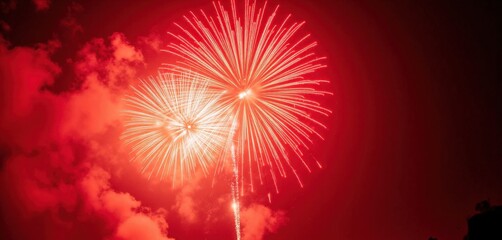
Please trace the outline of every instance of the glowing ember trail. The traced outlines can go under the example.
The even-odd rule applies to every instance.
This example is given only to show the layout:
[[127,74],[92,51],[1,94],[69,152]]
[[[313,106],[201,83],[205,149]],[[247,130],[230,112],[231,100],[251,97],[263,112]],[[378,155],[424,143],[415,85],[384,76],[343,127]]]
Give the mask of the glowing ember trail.
[[321,84],[329,81],[312,79],[307,75],[326,66],[320,62],[325,58],[316,57],[313,50],[317,42],[307,42],[309,35],[296,34],[305,23],[289,23],[290,14],[280,23],[275,22],[278,7],[266,18],[266,4],[258,10],[255,3],[251,5],[246,0],[243,13],[239,15],[235,2],[231,0],[231,12],[227,11],[219,2],[213,4],[217,17],[210,16],[201,10],[199,16],[191,11],[189,16],[185,16],[186,26],[175,24],[182,30],[180,34],[169,33],[176,39],[177,43],[171,43],[166,51],[176,55],[182,59],[176,64],[165,64],[164,68],[176,72],[184,72],[190,70],[202,75],[209,79],[211,87],[225,92],[217,104],[230,108],[228,114],[238,121],[235,150],[238,156],[238,165],[243,173],[244,169],[248,173],[240,175],[240,182],[243,192],[245,180],[249,180],[251,191],[255,190],[253,182],[255,174],[262,184],[265,177],[272,179],[277,193],[277,174],[286,178],[288,167],[295,176],[301,186],[303,186],[294,166],[303,165],[310,172],[309,166],[304,158],[304,153],[314,141],[310,138],[315,135],[322,139],[317,129],[326,127],[314,117],[321,115],[327,116],[332,112],[321,106],[313,97],[326,95],[331,93],[315,89]]
[[240,240],[240,209],[239,194],[238,173],[238,168],[236,160],[235,152],[235,148],[234,144],[232,144],[231,151],[233,173],[232,194],[232,207],[234,214],[234,220],[236,235],[237,240]]
[[121,137],[131,148],[136,160],[140,162],[142,172],[150,177],[156,176],[162,179],[171,176],[173,185],[178,181],[182,181],[188,177],[199,167],[207,174],[210,163],[214,162],[220,157],[226,156],[221,152],[225,150],[229,132],[229,125],[225,114],[226,110],[218,107],[217,101],[222,94],[208,89],[208,83],[196,75],[190,74],[177,75],[173,74],[162,74],[155,78],[151,78],[147,81],[142,81],[125,100],[127,106],[125,112],[125,130]]
[[240,228],[240,212],[239,189],[239,174],[237,162],[235,152],[235,145],[233,142],[233,138],[236,126],[237,125],[235,119],[232,123],[232,126],[229,139],[232,141],[231,149],[232,169],[233,176],[231,189],[232,187],[232,208],[234,215],[234,222],[236,234],[236,239],[239,240],[241,239]]

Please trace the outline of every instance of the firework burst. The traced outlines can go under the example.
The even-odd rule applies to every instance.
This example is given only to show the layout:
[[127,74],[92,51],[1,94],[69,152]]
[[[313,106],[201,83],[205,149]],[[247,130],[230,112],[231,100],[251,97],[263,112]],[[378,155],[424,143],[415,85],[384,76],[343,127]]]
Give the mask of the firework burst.
[[165,50],[182,58],[176,65],[165,64],[165,68],[176,72],[193,71],[209,79],[211,86],[220,91],[226,92],[221,97],[218,104],[229,109],[228,114],[238,122],[235,134],[237,154],[241,171],[248,174],[241,174],[241,184],[245,183],[244,178],[249,180],[252,192],[254,175],[258,175],[261,184],[265,174],[270,175],[277,191],[277,174],[286,178],[288,167],[302,185],[292,161],[299,161],[310,171],[309,166],[305,161],[304,152],[312,142],[311,136],[315,135],[323,139],[315,127],[326,128],[323,124],[312,117],[312,113],[327,115],[331,112],[311,98],[331,93],[316,89],[321,84],[329,81],[312,79],[306,76],[326,66],[321,63],[324,58],[315,56],[313,49],[318,43],[308,41],[309,35],[299,35],[298,32],[305,23],[290,23],[288,15],[282,22],[276,23],[277,8],[266,18],[266,3],[258,10],[255,3],[251,5],[246,1],[243,14],[239,14],[235,2],[231,0],[231,12],[227,11],[220,3],[213,3],[216,14],[216,19],[201,11],[199,15],[192,12],[184,17],[186,25],[176,24],[180,30],[180,34],[169,33],[177,40]]
[[228,140],[229,125],[225,113],[225,109],[216,104],[221,94],[208,88],[208,82],[193,74],[161,74],[156,78],[152,77],[132,89],[132,93],[125,100],[127,107],[124,112],[125,118],[125,130],[121,137],[130,146],[134,155],[134,160],[140,162],[141,171],[149,177],[158,177],[162,180],[170,176],[174,185],[176,180],[181,181],[189,177],[198,167],[206,174],[211,164],[224,155],[223,151]]

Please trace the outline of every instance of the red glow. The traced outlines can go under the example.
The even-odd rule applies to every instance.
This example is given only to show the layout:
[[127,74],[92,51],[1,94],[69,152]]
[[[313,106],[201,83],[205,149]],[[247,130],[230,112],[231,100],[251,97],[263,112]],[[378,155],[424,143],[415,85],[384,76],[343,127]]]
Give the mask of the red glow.
[[[325,79],[331,82],[316,90],[332,92],[332,96],[314,97],[322,106],[333,111],[328,118],[312,114],[328,128],[320,132],[325,140],[314,137],[303,157],[309,165],[311,173],[300,164],[294,166],[305,188],[299,188],[295,177],[277,178],[278,195],[270,179],[255,182],[255,193],[240,191],[241,231],[244,239],[427,239],[430,235],[443,239],[462,239],[466,231],[466,217],[473,213],[474,203],[487,198],[494,204],[502,203],[501,161],[500,92],[497,27],[498,8],[488,3],[470,2],[451,4],[438,1],[423,3],[415,1],[268,1],[269,14],[279,5],[275,19],[283,21],[291,12],[290,23],[306,21],[298,33],[300,38],[307,34],[318,45],[311,50],[318,56],[327,57],[319,63],[329,66],[308,74],[310,79]],[[147,180],[130,161],[130,147],[119,139],[125,129],[123,119],[124,97],[139,80],[156,74],[161,63],[174,63],[182,59],[161,51],[176,40],[165,32],[181,34],[173,21],[187,28],[182,15],[191,10],[200,17],[199,9],[212,16],[213,3],[201,0],[171,1],[152,0],[148,1],[8,1],[0,3],[0,193],[0,239],[234,239],[232,201],[228,186],[232,179],[230,167],[218,177],[195,170],[191,179],[174,188],[157,179]],[[261,96],[260,88],[244,85],[227,92],[237,101],[251,103]],[[247,180],[243,188],[252,189]],[[265,163],[263,172],[269,172]]]

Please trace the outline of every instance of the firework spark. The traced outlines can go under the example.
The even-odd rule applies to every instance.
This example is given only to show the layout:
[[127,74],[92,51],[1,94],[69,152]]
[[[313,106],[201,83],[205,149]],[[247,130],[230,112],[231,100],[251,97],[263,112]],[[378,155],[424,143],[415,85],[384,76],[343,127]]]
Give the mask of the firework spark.
[[178,75],[174,74],[161,74],[156,78],[151,78],[147,81],[142,81],[125,100],[127,107],[124,113],[125,117],[125,131],[121,137],[131,148],[136,160],[140,162],[142,172],[150,177],[156,176],[162,179],[171,176],[173,184],[177,180],[181,182],[188,177],[199,167],[207,174],[211,163],[224,156],[222,152],[226,147],[230,125],[226,119],[225,109],[216,104],[221,94],[209,89],[208,82],[193,74]]
[[261,184],[265,175],[269,173],[277,192],[277,173],[285,178],[289,167],[302,187],[303,186],[292,161],[298,160],[310,171],[304,157],[304,152],[312,142],[311,136],[316,135],[322,139],[315,127],[326,127],[310,115],[315,114],[327,115],[331,112],[311,98],[315,96],[322,96],[331,93],[315,89],[321,84],[329,81],[310,79],[307,75],[326,66],[321,63],[324,58],[315,56],[313,52],[316,42],[307,42],[309,35],[299,35],[298,31],[305,23],[289,23],[290,15],[277,25],[275,21],[278,7],[266,18],[266,4],[258,10],[254,2],[251,6],[246,0],[243,15],[239,15],[235,2],[231,0],[231,10],[230,14],[220,3],[213,3],[217,18],[206,15],[202,10],[200,15],[191,12],[189,16],[185,16],[186,26],[176,24],[183,33],[179,34],[169,33],[178,41],[169,45],[166,51],[181,57],[178,64],[165,64],[165,68],[171,71],[193,71],[210,79],[211,86],[218,90],[225,91],[218,103],[229,108],[228,114],[238,122],[236,133],[236,151],[242,172],[246,169],[247,174],[241,174],[241,187],[244,188],[244,178],[248,178],[253,192],[253,176],[256,172]]

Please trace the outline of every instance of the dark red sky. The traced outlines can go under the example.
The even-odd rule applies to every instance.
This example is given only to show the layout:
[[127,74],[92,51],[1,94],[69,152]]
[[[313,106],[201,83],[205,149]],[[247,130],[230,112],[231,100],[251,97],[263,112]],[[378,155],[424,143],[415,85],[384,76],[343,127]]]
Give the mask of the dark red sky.
[[[301,171],[306,186],[300,189],[293,179],[281,180],[281,194],[274,195],[271,205],[261,193],[245,196],[243,201],[250,219],[258,215],[281,220],[281,224],[265,223],[276,232],[264,234],[266,239],[427,239],[430,235],[443,239],[461,239],[466,232],[466,218],[473,213],[475,203],[488,198],[495,204],[502,204],[502,181],[501,74],[500,25],[496,16],[502,9],[496,1],[461,3],[401,1],[278,1],[269,1],[270,5],[280,4],[280,14],[292,13],[295,21],[307,20],[304,32],[310,32],[319,43],[318,53],[328,57],[328,68],[320,73],[331,81],[329,89],[335,94],[325,102],[334,113],[327,121],[326,141],[317,141],[312,153],[325,167],[310,174]],[[126,155],[116,155],[120,148],[118,139],[121,129],[107,126],[116,118],[113,112],[125,78],[145,76],[154,72],[159,63],[169,61],[169,55],[160,54],[150,40],[162,40],[161,47],[170,40],[165,32],[173,29],[172,21],[179,21],[184,13],[202,8],[211,13],[210,1],[143,1],[112,1],[52,2],[38,11],[31,1],[20,1],[14,6],[2,0],[0,17],[3,37],[0,60],[1,92],[1,198],[0,239],[89,239],[102,238],[135,239],[127,230],[137,226],[155,226],[162,230],[167,222],[168,237],[178,239],[232,239],[233,233],[231,214],[225,210],[228,200],[224,182],[214,188],[201,181],[177,190],[141,179],[128,164]],[[128,55],[120,59],[112,51],[131,47],[143,55]],[[99,64],[93,64],[88,56],[94,56]],[[179,207],[188,202],[198,207]],[[113,70],[127,73],[114,76]],[[151,210],[138,209],[138,204]],[[166,213],[156,212],[161,207]]]

